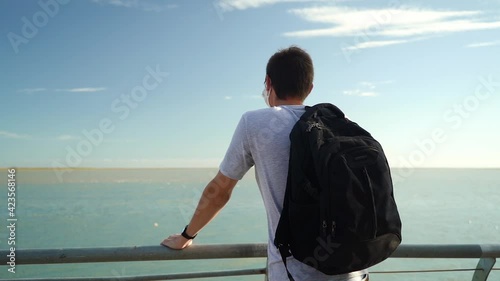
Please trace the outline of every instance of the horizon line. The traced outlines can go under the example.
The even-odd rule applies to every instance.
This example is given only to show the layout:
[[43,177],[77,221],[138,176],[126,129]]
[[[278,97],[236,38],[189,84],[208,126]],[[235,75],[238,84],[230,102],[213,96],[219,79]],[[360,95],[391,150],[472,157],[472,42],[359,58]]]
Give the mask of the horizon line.
[[[187,167],[183,166],[175,167],[89,167],[48,167],[26,166],[18,166],[20,167],[13,166],[8,167],[0,167],[0,169],[21,169],[44,170],[99,170],[97,169],[104,170],[133,169],[218,169],[218,166],[196,167]],[[390,166],[391,169],[500,169],[500,165],[499,167],[450,167],[445,166],[425,167],[414,167],[394,166]]]

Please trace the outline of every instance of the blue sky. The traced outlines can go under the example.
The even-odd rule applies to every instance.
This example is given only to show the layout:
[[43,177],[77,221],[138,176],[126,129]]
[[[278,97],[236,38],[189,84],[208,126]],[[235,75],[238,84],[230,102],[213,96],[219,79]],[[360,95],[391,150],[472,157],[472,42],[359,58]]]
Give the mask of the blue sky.
[[315,66],[315,88],[305,104],[328,102],[336,104],[352,119],[370,131],[382,144],[393,167],[500,167],[500,114],[500,67],[498,63],[500,47],[500,1],[319,1],[281,0],[149,1],[120,0],[74,1],[41,0],[37,1],[1,1],[0,82],[1,105],[0,118],[0,167],[217,167],[224,154],[242,112],[265,107],[261,95],[267,60],[277,49],[296,44],[311,53]]

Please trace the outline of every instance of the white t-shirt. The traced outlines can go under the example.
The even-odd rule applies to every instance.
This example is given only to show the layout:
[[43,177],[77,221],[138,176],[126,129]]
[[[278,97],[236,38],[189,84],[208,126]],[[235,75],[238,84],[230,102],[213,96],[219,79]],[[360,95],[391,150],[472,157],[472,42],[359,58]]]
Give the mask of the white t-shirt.
[[[305,110],[303,105],[287,105],[251,111],[244,113],[235,131],[230,145],[220,166],[220,172],[231,179],[240,180],[251,167],[255,165],[255,177],[263,199],[267,215],[269,240],[268,245],[268,277],[270,281],[283,281],[288,280],[285,268],[278,250],[273,244],[276,228],[278,224],[282,208],[287,178],[290,143],[289,135],[293,127]],[[333,276],[324,274],[290,256],[287,260],[288,269],[296,281],[310,280],[347,281],[361,280],[367,270]]]

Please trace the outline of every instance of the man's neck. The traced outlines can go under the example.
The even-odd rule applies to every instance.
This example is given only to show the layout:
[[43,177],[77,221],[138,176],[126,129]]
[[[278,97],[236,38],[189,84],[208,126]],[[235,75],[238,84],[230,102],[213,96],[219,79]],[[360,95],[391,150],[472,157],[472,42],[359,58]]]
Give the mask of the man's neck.
[[290,105],[303,105],[303,101],[299,99],[291,99],[281,100],[277,99],[275,105],[273,106]]

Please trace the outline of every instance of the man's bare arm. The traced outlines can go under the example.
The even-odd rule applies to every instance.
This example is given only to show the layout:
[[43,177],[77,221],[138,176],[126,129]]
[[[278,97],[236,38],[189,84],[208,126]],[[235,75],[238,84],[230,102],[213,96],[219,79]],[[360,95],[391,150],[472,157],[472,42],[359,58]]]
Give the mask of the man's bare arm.
[[[227,177],[220,172],[208,183],[203,192],[193,216],[186,230],[186,234],[190,236],[194,236],[214,218],[226,204],[229,200],[233,189],[238,181]],[[191,245],[192,241],[191,239],[187,239],[179,234],[174,234],[163,240],[161,244],[173,249],[182,249]]]

